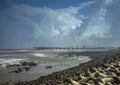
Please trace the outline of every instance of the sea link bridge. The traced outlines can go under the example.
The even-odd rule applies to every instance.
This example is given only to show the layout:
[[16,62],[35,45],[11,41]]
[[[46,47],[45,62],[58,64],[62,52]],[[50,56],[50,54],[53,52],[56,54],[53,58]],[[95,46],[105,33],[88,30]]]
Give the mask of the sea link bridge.
[[33,47],[33,50],[73,50],[86,49],[105,49],[105,47],[80,47],[82,48],[78,47]]
[[33,47],[33,50],[75,50],[82,49],[84,48],[79,48],[75,47],[77,48],[65,47]]

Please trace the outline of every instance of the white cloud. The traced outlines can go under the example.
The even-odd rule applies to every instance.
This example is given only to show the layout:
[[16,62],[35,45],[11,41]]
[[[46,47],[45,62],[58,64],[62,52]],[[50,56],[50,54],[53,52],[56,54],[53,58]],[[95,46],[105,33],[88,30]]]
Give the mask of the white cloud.
[[[38,40],[40,36],[41,37],[41,29],[43,29],[42,31],[45,31],[43,30],[48,31],[45,33],[47,33],[46,35],[50,36],[48,37],[59,38],[64,38],[69,36],[69,34],[70,36],[72,32],[81,27],[82,22],[83,24],[83,19],[85,19],[85,16],[80,14],[79,13],[80,9],[90,5],[93,4],[93,2],[94,1],[88,2],[80,4],[80,6],[76,7],[71,7],[63,9],[49,9],[51,8],[38,9],[43,16],[41,16],[40,15],[40,19],[41,17],[44,19],[40,22],[36,24],[39,26],[35,27],[35,36],[37,36]],[[45,30],[46,29],[48,30]]]
[[85,8],[83,7],[89,6],[95,3],[95,1],[89,1],[85,3],[81,3],[80,6],[80,8]]
[[101,20],[104,20],[105,15],[106,17],[107,11],[105,8],[101,8],[97,13],[97,15],[100,17],[97,17]]
[[100,6],[102,7],[98,10],[97,11],[95,16],[93,17],[92,18],[89,22],[85,31],[83,32],[82,37],[87,38],[93,37],[98,38],[110,38],[111,36],[109,32],[110,30],[110,23],[107,23],[105,19],[106,14],[107,16],[107,11],[106,6],[110,5],[112,2],[113,4],[112,0],[105,0],[105,4],[104,2],[103,6]]
[[113,0],[105,0],[105,5],[111,5],[113,2]]
[[[81,4],[75,7],[76,6],[72,6],[67,8],[55,9],[44,7],[43,8],[39,7],[35,7],[25,4],[15,4],[11,5],[8,9],[7,7],[2,9],[0,9],[0,22],[1,20],[0,27],[2,28],[6,28],[5,31],[8,29],[12,32],[15,31],[15,33],[11,37],[14,39],[12,40],[20,39],[22,39],[19,41],[25,42],[29,42],[29,44],[26,44],[26,46],[34,44],[35,45],[42,45],[47,46],[45,45],[51,46],[53,42],[53,45],[56,45],[55,44],[64,46],[70,42],[69,44],[73,42],[79,42],[78,38],[79,39],[80,37],[76,34],[74,33],[79,29],[81,29],[81,25],[85,22],[83,20],[87,17],[82,14],[81,13],[81,9],[90,6],[95,2],[91,1],[89,2],[81,3]],[[9,34],[9,30],[8,32],[4,32]],[[9,43],[9,41],[6,37],[6,39]],[[18,35],[19,33],[19,37]],[[12,42],[14,41],[10,41]],[[25,33],[22,33],[23,32]]]
[[92,37],[99,38],[106,38],[110,37],[109,32],[109,25],[108,25],[102,20],[98,18],[96,19],[97,18],[93,18],[89,23],[86,30],[85,31],[82,35],[84,38],[88,38]]
[[[38,24],[37,22],[37,27],[35,27],[35,36],[39,37],[37,38],[41,37],[41,33],[42,31],[48,33],[46,34],[50,36],[48,37],[55,37],[53,38],[58,37],[67,37],[71,32],[72,31],[76,30],[77,28],[81,26],[82,22],[82,18],[78,18],[77,15],[78,13],[75,11],[73,10],[76,10],[76,8],[73,9],[72,7],[72,9],[73,11],[67,11],[63,9],[61,10],[62,9],[58,10],[56,10],[45,8],[47,9],[38,9],[43,12],[40,12],[40,14],[44,15],[39,17],[39,18],[43,18]],[[69,10],[69,8],[67,9],[68,10]],[[79,11],[78,9],[77,11]]]
[[[27,29],[25,28],[32,30],[30,37],[35,38],[35,41],[46,43],[46,42],[50,43],[55,41],[55,43],[63,42],[63,43],[67,41],[72,42],[87,42],[88,38],[91,39],[91,37],[94,38],[101,38],[101,39],[110,37],[109,31],[110,29],[110,24],[106,22],[105,16],[107,15],[107,11],[106,6],[108,6],[114,0],[105,0],[105,2],[104,3],[100,3],[100,4],[94,1],[93,1],[82,3],[78,6],[74,7],[72,6],[67,8],[55,9],[45,7],[43,8],[39,7],[35,7],[27,5],[14,5],[9,8],[2,9],[1,13],[0,14],[0,18],[3,24],[4,23],[8,22],[8,25],[11,21],[13,23],[10,28],[14,28],[14,29],[23,27],[22,29]],[[86,11],[85,7],[88,7],[87,10],[89,11]],[[95,17],[91,17],[91,14],[95,15],[93,16]],[[16,24],[17,23],[16,27],[14,24],[14,23]],[[100,7],[97,7],[95,6],[97,5]],[[93,9],[94,7],[96,7],[97,8]],[[2,27],[5,28],[6,28],[6,26]],[[90,16],[89,14],[88,12],[90,12]],[[94,9],[95,12],[93,12]],[[85,13],[87,14],[83,15]],[[90,6],[91,8],[89,9]],[[83,12],[83,14],[82,13],[80,12]],[[86,20],[87,22],[84,21]],[[102,4],[102,6],[100,5]],[[91,13],[92,12],[94,13]],[[83,26],[84,25],[86,26]]]

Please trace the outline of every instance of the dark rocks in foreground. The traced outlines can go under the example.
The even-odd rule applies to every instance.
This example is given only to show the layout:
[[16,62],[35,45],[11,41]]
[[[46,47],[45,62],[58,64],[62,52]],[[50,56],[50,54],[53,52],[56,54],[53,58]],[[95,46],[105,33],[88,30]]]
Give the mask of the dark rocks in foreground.
[[51,66],[46,66],[46,69],[51,69],[53,67]]
[[17,68],[17,69],[10,72],[8,73],[19,73],[24,71],[28,71],[32,68],[30,67],[20,67],[22,68]]
[[16,68],[8,73],[19,73],[25,71],[29,71],[32,67],[37,66],[37,63],[33,62],[20,62],[20,64],[17,64],[7,65],[6,68]]
[[8,73],[18,73],[23,72],[23,69],[19,68],[17,68],[17,69],[10,72]]
[[22,66],[36,66],[37,64],[38,63],[32,62],[20,62]]

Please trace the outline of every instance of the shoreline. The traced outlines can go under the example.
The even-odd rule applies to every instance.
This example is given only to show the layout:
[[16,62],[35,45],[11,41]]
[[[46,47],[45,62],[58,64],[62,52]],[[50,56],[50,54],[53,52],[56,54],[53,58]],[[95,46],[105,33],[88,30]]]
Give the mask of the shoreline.
[[[90,68],[95,67],[100,67],[102,63],[103,65],[105,59],[106,61],[107,57],[105,56],[111,56],[112,59],[114,57],[112,56],[119,55],[120,55],[118,50],[118,52],[116,51],[105,51],[103,52],[97,52],[97,54],[94,52],[82,52],[78,53],[77,51],[77,55],[92,55],[92,60],[85,63],[83,63],[77,66],[70,68],[60,71],[52,73],[53,74],[49,74],[46,76],[42,76],[35,80],[29,81],[22,81],[16,82],[16,84],[14,85],[20,85],[18,84],[23,85],[37,85],[41,84],[42,85],[46,85],[46,84],[50,85],[54,85],[61,82],[64,83],[62,82],[66,81],[66,79],[73,77],[74,80],[74,75],[75,77],[76,73],[80,72],[81,73],[85,71]],[[9,85],[7,84],[0,84],[3,85]],[[53,83],[54,84],[47,84],[49,83]],[[94,53],[94,57],[93,55]]]
[[[88,61],[89,58],[85,57],[87,56],[73,57],[74,55],[71,54],[71,57],[67,57],[66,53],[61,54],[62,52],[61,53],[57,55],[59,56],[54,57],[56,56],[51,57],[53,56],[40,57],[38,56],[39,57],[33,56],[22,56],[18,57],[20,56],[1,57],[1,62],[0,62],[2,66],[1,65],[0,74],[0,84],[7,82],[7,81],[16,82],[17,80],[22,81],[29,81],[34,80],[40,77],[41,76],[45,76],[54,72],[55,72],[69,68],[79,65],[79,63],[82,63]],[[28,66],[21,66],[22,62],[29,63],[29,62],[36,63],[37,63],[37,66],[32,67]],[[47,68],[49,69],[45,68],[48,67],[50,66],[53,68]],[[26,70],[26,69],[30,69],[31,70]],[[67,54],[69,54],[68,52]]]

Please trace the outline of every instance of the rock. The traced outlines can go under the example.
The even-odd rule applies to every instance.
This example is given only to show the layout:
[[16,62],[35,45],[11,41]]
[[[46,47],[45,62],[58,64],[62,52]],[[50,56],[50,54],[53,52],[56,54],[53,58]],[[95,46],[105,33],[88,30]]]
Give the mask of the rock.
[[82,78],[84,79],[79,80],[79,83],[86,82],[87,80],[87,78]]
[[36,66],[38,64],[34,62],[21,62],[21,65],[24,66]]
[[98,71],[96,67],[92,68],[90,68],[90,71],[93,72],[97,72]]
[[37,64],[38,63],[32,62],[28,62],[29,66],[36,66]]
[[85,76],[87,77],[90,76],[91,73],[89,69],[88,68],[85,72]]
[[11,73],[19,73],[23,71],[21,68],[16,69],[18,70],[11,71]]
[[75,81],[71,79],[70,80],[71,84],[74,85],[80,85],[79,82]]
[[87,78],[81,74],[80,73],[79,78],[82,79]]
[[89,77],[90,77],[90,78],[95,76],[95,73],[91,73]]
[[108,76],[113,75],[111,76],[115,76],[117,75],[113,72],[109,71],[107,73]]
[[[98,84],[97,85],[106,85],[104,83],[98,82]],[[96,85],[96,84],[95,85]]]
[[57,81],[57,84],[62,84],[62,81]]
[[114,82],[114,79],[112,78],[103,78],[102,80],[105,82]]
[[114,81],[114,83],[120,84],[120,76],[116,76],[112,77]]
[[96,72],[95,75],[95,77],[99,77],[106,78],[108,76],[104,74],[99,72]]
[[114,85],[110,82],[108,82],[104,85]]
[[46,66],[46,69],[51,69],[53,67],[51,66]]
[[89,80],[86,82],[93,85],[94,84],[94,80]]
[[19,64],[15,64],[11,65],[7,65],[6,67],[19,67],[21,65]]
[[65,83],[70,83],[70,78],[68,78],[63,81]]
[[30,67],[25,67],[25,70],[28,71],[30,70]]

